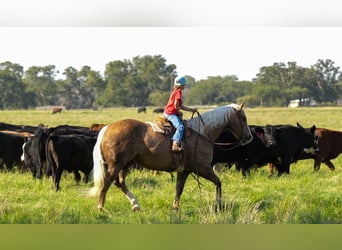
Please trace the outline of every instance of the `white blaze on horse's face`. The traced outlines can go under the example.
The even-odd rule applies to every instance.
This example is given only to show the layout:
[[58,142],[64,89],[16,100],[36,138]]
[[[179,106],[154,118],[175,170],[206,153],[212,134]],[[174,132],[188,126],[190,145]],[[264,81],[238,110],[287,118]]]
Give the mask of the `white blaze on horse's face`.
[[251,142],[253,138],[252,134],[249,127],[247,123],[247,118],[244,112],[243,108],[245,105],[245,103],[239,104],[241,105],[234,104],[230,105],[236,110],[234,111],[238,112],[237,117],[239,119],[234,119],[236,120],[232,122],[237,123],[232,126],[232,127],[241,129],[239,130],[241,131],[232,131],[233,133],[237,138],[240,142],[241,145],[245,145]]

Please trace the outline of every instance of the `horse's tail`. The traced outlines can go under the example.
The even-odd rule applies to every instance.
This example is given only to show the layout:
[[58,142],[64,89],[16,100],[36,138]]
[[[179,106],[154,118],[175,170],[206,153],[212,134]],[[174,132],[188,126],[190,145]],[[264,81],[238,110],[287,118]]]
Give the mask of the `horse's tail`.
[[109,126],[104,126],[100,131],[97,137],[97,140],[94,147],[93,152],[93,165],[94,181],[94,185],[92,189],[91,189],[89,193],[92,197],[93,196],[97,195],[104,185],[104,179],[105,175],[104,168],[104,161],[102,155],[100,146],[103,138],[103,136],[108,127]]
[[51,171],[52,174],[55,180],[55,175],[57,166],[55,161],[54,160],[52,150],[53,152],[53,142],[51,138],[48,138],[47,142],[46,143],[46,151],[45,149],[46,155],[46,172]]

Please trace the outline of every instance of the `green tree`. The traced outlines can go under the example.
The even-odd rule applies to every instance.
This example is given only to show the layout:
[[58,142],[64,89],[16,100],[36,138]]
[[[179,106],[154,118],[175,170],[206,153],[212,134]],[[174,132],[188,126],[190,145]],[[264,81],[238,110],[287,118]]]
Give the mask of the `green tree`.
[[150,94],[157,91],[165,91],[170,92],[170,86],[173,85],[172,79],[176,78],[175,77],[175,72],[176,66],[171,64],[172,65],[166,65],[166,59],[159,55],[154,56],[134,57],[132,61],[134,75],[135,77],[131,78],[128,84],[132,84],[134,87],[138,87],[139,91],[133,88],[130,89],[132,92],[131,96],[134,101],[134,105],[138,106],[143,105],[150,105],[151,103],[149,99]]
[[161,91],[155,91],[151,93],[150,92],[149,99],[150,103],[155,106],[160,106],[162,107],[166,105],[168,99],[170,94],[169,92]]
[[158,55],[156,56],[152,56],[134,57],[132,60],[116,61],[111,62],[106,65],[105,73],[106,89],[104,94],[99,101],[105,106],[138,106],[155,104],[149,99],[152,92],[170,92],[170,82],[174,79],[176,66],[174,65],[167,65],[165,60],[162,56]]
[[259,84],[255,89],[255,95],[259,97],[260,99],[260,106],[283,106],[287,105],[286,101],[283,97],[282,90],[277,86],[265,85]]
[[100,104],[106,107],[115,106],[119,106],[123,105],[127,102],[128,94],[128,90],[125,86],[125,80],[128,76],[133,65],[127,60],[121,61],[118,60],[116,61],[109,62],[106,66],[104,74],[106,85],[105,91],[103,96],[99,100]]
[[219,76],[209,77],[207,79],[198,81],[190,89],[186,89],[186,93],[187,103],[194,105],[208,105],[226,103],[236,102],[236,100],[239,95],[239,90],[235,84],[237,84],[237,78],[234,76],[227,76],[223,77]]
[[88,66],[83,66],[80,71],[72,67],[66,68],[63,74],[65,75],[65,80],[61,80],[57,81],[58,88],[59,92],[59,103],[66,106],[68,108],[90,108],[94,107],[98,97],[103,95],[105,88],[105,82],[99,72],[93,70]]
[[339,71],[340,67],[333,65],[335,64],[332,60],[328,59],[324,60],[320,59],[311,67],[314,72],[314,76],[316,81],[315,87],[320,91],[317,91],[317,96],[315,96],[316,100],[323,102],[334,102],[337,100],[339,93],[339,89],[337,85],[338,80],[341,76],[341,72]]
[[24,102],[25,96],[25,87],[22,81],[23,71],[23,67],[18,64],[14,64],[8,61],[0,64],[0,109],[17,109],[24,108],[25,104]]
[[275,63],[271,66],[266,66],[262,67],[257,75],[257,84],[260,84],[261,86],[258,91],[260,97],[264,105],[268,105],[275,104],[283,106],[287,106],[291,99],[298,99],[303,100],[310,97],[314,91],[311,85],[312,81],[312,75],[310,70],[299,66],[294,62],[288,62],[287,65],[284,63]]
[[31,96],[35,97],[33,104],[36,106],[51,105],[55,105],[58,99],[57,94],[57,88],[55,78],[57,72],[54,65],[42,66],[44,67],[36,66],[32,66],[27,70],[25,72],[25,76],[23,80],[26,86],[27,93]]
[[97,103],[97,99],[104,94],[105,86],[105,82],[103,78],[100,73],[100,72],[92,70],[91,67],[87,66],[83,66],[81,70],[78,73],[78,78],[82,87],[83,105],[83,107],[89,108],[93,108]]
[[59,82],[60,85],[58,86],[59,92],[59,103],[66,106],[66,108],[70,109],[71,108],[79,108],[80,96],[80,84],[77,77],[78,73],[77,69],[76,69],[72,67],[69,67],[64,70],[63,75],[65,75],[65,80],[61,82]]

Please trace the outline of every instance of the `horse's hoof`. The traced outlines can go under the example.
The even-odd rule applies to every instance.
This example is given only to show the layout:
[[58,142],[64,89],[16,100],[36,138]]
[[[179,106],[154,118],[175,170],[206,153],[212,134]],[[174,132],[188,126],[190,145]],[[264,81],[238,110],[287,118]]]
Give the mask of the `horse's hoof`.
[[100,205],[97,206],[97,207],[100,212],[104,211],[104,207]]
[[179,201],[174,201],[173,203],[173,207],[176,211],[177,210],[179,209]]
[[137,205],[133,205],[132,207],[132,211],[139,211],[140,209],[139,205],[135,204]]

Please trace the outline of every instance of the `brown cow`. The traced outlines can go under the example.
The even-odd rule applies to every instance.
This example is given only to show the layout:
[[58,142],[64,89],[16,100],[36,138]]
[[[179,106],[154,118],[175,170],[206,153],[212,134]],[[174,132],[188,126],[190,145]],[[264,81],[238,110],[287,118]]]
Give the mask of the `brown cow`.
[[94,131],[98,131],[99,132],[103,127],[107,125],[107,124],[100,123],[98,124],[99,123],[95,123],[90,126],[90,130]]
[[53,108],[51,113],[54,114],[58,113],[62,113],[63,109],[64,108],[58,107],[54,107],[56,108]]
[[330,170],[335,170],[335,167],[331,160],[336,158],[342,151],[342,132],[337,131],[324,128],[316,128],[315,132],[318,139],[319,152],[316,154],[303,153],[300,157],[302,159],[315,159],[314,166],[314,171],[318,171],[322,162],[327,165]]

